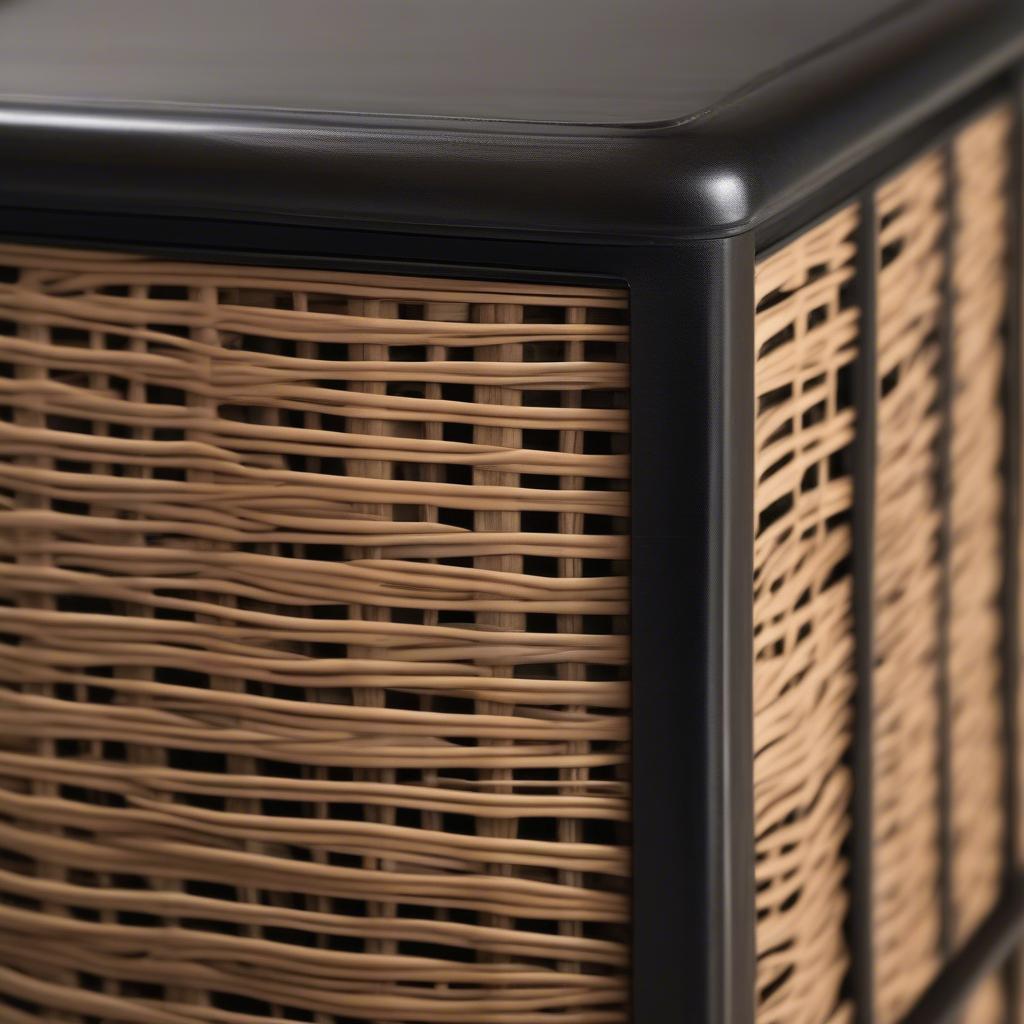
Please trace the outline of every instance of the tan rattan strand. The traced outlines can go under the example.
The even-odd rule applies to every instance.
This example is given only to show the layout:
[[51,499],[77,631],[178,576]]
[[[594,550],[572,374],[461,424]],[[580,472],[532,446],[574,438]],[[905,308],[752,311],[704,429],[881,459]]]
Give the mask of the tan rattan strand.
[[952,417],[949,578],[950,582],[949,682],[950,694],[952,864],[951,873],[954,940],[961,944],[991,911],[999,897],[1004,868],[1002,854],[1005,830],[1003,787],[1004,767],[1000,645],[1002,628],[1000,602],[1004,558],[1002,528],[1004,497],[1001,475],[1003,425],[1001,407],[1007,279],[1008,226],[1011,222],[1008,191],[1012,111],[1002,106],[960,132],[953,145],[954,218],[952,290],[954,385]]
[[878,314],[878,408],[874,571],[875,585],[876,662],[874,676],[874,914],[876,1001],[879,1024],[898,1021],[933,977],[939,964],[939,714],[940,506],[936,491],[940,418],[938,403],[939,321],[942,307],[945,174],[940,153],[929,153],[880,187],[876,195],[879,225]]
[[999,972],[988,975],[969,996],[958,1020],[958,1024],[1007,1024],[1009,1018],[1009,1006],[1005,984]]
[[836,570],[851,553],[850,514],[853,495],[848,466],[841,457],[853,440],[854,410],[840,396],[840,376],[855,358],[859,311],[845,303],[843,288],[852,278],[857,211],[850,207],[757,265],[756,362],[754,616],[754,773],[757,903],[757,1018],[760,1024],[819,1024],[850,1019],[849,1007],[838,1002],[848,959],[843,933],[848,865],[841,849],[849,829],[850,777],[842,762],[850,744],[853,646],[850,575]]
[[627,307],[623,291],[183,263],[132,255],[0,247],[0,716],[0,1018],[169,1024],[304,1020],[320,1024],[623,1024],[627,1020],[629,756]]

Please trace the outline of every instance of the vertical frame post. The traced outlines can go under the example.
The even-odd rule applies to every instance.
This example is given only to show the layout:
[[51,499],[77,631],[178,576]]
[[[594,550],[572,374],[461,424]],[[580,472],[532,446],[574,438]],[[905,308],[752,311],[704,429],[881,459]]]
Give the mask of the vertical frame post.
[[859,348],[854,389],[856,416],[856,438],[854,449],[853,583],[856,689],[854,702],[853,783],[851,950],[852,954],[852,988],[857,1024],[874,1024],[875,1012],[873,920],[874,904],[873,871],[874,824],[873,761],[873,678],[875,657],[874,604],[875,495],[878,415],[877,338],[878,225],[873,188],[867,188],[860,194],[860,224],[857,236],[857,271],[855,279],[860,310]]
[[[692,1020],[714,1024],[753,1024],[755,986],[752,703],[753,413],[753,238],[747,235],[680,246],[630,280],[632,332],[634,776],[634,1021],[655,1024]],[[676,915],[689,907],[688,920]]]
[[[1005,768],[1006,832],[1004,848],[1006,898],[1011,900],[1019,886],[1018,876],[1024,851],[1020,844],[1022,797],[1019,781],[1020,744],[1024,738],[1019,735],[1021,656],[1021,550],[1022,443],[1024,436],[1022,417],[1022,335],[1024,284],[1021,261],[1024,254],[1024,75],[1019,69],[1013,80],[1014,125],[1008,190],[1011,211],[1004,379],[1002,400],[1004,413],[1004,581],[1002,598],[1003,618],[1003,683]],[[1019,950],[1010,953],[1005,970],[1009,1007],[1008,1024],[1023,1024],[1024,980]]]
[[753,581],[754,513],[754,248],[751,236],[720,243],[723,263],[717,306],[723,311],[723,329],[719,337],[710,336],[713,362],[710,441],[712,500],[712,560],[706,572],[712,601],[712,640],[719,643],[718,660],[712,652],[712,687],[718,681],[717,734],[721,746],[713,760],[712,783],[720,771],[720,791],[712,806],[719,820],[711,832],[711,853],[722,863],[720,886],[723,919],[720,930],[712,930],[711,940],[721,948],[720,1008],[715,1019],[743,1024],[754,1021],[756,974],[755,923],[755,833],[753,791]]

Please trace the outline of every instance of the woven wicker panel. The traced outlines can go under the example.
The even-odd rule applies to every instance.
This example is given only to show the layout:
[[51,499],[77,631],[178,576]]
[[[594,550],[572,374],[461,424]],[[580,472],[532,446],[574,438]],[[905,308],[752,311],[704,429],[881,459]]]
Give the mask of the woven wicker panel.
[[874,676],[875,963],[877,1012],[881,1024],[899,1019],[933,977],[939,964],[940,912],[939,885],[939,624],[940,596],[939,537],[941,516],[937,492],[939,413],[939,321],[942,304],[945,175],[938,153],[924,156],[879,188],[878,355],[879,393],[874,570],[875,583],[876,662]]
[[1008,226],[1011,222],[1007,191],[1012,113],[1001,107],[960,132],[953,145],[954,202],[953,299],[953,376],[950,521],[950,618],[949,651],[952,863],[951,877],[955,940],[963,941],[991,911],[1000,894],[1004,830],[1000,599],[1003,557],[1002,515],[1004,496],[1001,476],[1002,438],[1001,394],[1004,341],[1002,330],[1006,311]]
[[626,302],[624,292],[175,263],[126,255],[0,247],[0,595],[3,605],[0,779],[0,1017],[14,1023],[29,1020],[153,1023],[275,1021],[504,1024],[625,1022],[627,1014],[628,754]]
[[853,495],[847,452],[853,439],[854,416],[841,383],[857,353],[858,310],[848,304],[843,288],[854,274],[856,208],[845,209],[757,266],[755,478],[754,703],[758,985],[758,1020],[764,1024],[816,1024],[849,1019],[849,1007],[838,1002],[848,957],[842,926],[848,897],[844,885],[848,867],[841,849],[849,829],[850,776],[842,762],[851,740],[851,696],[853,691],[851,580],[848,570],[838,570],[852,549],[849,519]]

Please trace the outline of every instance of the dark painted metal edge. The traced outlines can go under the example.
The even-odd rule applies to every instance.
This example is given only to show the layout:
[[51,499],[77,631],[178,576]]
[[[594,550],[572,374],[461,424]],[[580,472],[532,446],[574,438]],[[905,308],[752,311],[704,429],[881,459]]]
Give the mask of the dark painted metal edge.
[[[634,802],[636,836],[634,886],[636,901],[634,1022],[675,1024],[681,1012],[696,1024],[752,1024],[755,1015],[752,690],[753,424],[753,238],[745,236],[680,248],[670,264],[660,259],[654,272],[630,276],[633,342],[634,618],[634,734],[638,782]],[[678,649],[700,639],[704,650],[692,661]],[[691,904],[691,916],[681,918],[675,908]]]
[[125,252],[203,263],[229,263],[399,275],[605,287],[626,287],[650,267],[670,264],[677,255],[670,248],[576,247],[532,240],[485,240],[454,236],[361,231],[293,224],[105,214],[0,207],[0,240],[27,245],[88,248],[114,252]]
[[874,188],[895,175],[927,151],[948,143],[964,126],[983,114],[986,109],[1005,100],[1013,89],[1014,75],[1002,75],[985,83],[982,87],[910,130],[891,146],[831,182],[793,207],[757,227],[758,259],[786,245],[800,234],[831,216],[837,208],[860,199],[866,189]]
[[[2,178],[0,174],[0,228],[6,236],[46,244],[65,244],[69,238],[101,248],[131,248],[141,251],[174,253],[180,249],[206,260],[244,258],[272,262],[286,256],[294,265],[345,265],[346,254],[363,253],[381,272],[408,273],[407,261],[423,262],[429,273],[486,273],[505,274],[508,268],[563,280],[568,275],[532,266],[529,255],[538,240],[525,238],[479,239],[455,233],[439,234],[357,230],[313,224],[300,218],[276,223],[232,219],[226,210],[212,210],[207,217],[168,216],[169,208],[142,216],[129,213],[125,202],[112,212],[3,206]],[[901,160],[908,159],[1008,89],[1006,80],[995,81],[907,132],[889,149],[879,152],[762,225],[754,233],[760,257],[858,195],[865,185],[887,175]],[[628,238],[619,237],[612,246],[594,244],[593,248],[609,251],[621,245],[623,252],[617,262],[626,265],[632,257]],[[566,260],[566,265],[588,265],[591,261],[583,251],[576,260]],[[363,257],[351,256],[347,266],[358,267]],[[57,147],[55,167],[66,156]],[[516,262],[502,265],[497,253]],[[195,170],[182,169],[182,174],[195,177]]]
[[588,129],[503,125],[473,131],[466,123],[418,124],[254,119],[244,111],[203,116],[200,112],[116,111],[0,103],[0,142],[5,156],[0,185],[0,205],[22,208],[227,219],[495,238],[512,237],[589,243],[672,244],[683,239],[744,233],[818,192],[1024,57],[1024,9],[1012,0],[979,4],[962,0],[929,0],[875,31],[800,65],[693,122],[657,129]]
[[711,802],[718,815],[710,839],[709,858],[721,867],[714,898],[720,905],[720,924],[708,935],[718,961],[718,978],[711,988],[720,1001],[711,1013],[711,1021],[752,1024],[755,1014],[756,953],[755,946],[755,865],[753,691],[754,407],[754,243],[750,235],[723,243],[723,272],[713,300],[722,310],[722,343],[714,345],[710,411],[712,520],[713,525],[712,556],[707,575],[713,613],[718,619],[710,635],[718,650],[711,655],[712,678],[720,681],[711,739],[716,745],[712,783],[717,788]]
[[851,985],[857,1024],[874,1024],[874,896],[873,875],[874,833],[873,682],[875,658],[874,617],[875,485],[876,481],[878,388],[877,369],[877,310],[878,230],[873,187],[860,194],[860,222],[857,234],[856,292],[860,310],[859,343],[854,390],[856,439],[854,444],[853,587],[856,689],[854,701],[854,729],[852,753],[853,791],[851,842],[851,878],[852,904],[850,913]]
[[723,395],[717,361],[729,328],[724,307],[735,243],[721,241],[677,252],[625,277],[630,286],[631,320],[633,534],[632,538],[634,802],[634,1022],[674,1024],[682,1006],[697,1024],[725,1024],[720,1007],[734,972],[719,939],[726,933],[731,885],[724,875],[723,824],[731,814],[722,746],[724,731],[723,607],[712,590],[701,584],[728,544],[724,523],[713,512],[717,487],[710,478],[722,451],[713,423]]
[[[1011,211],[1008,261],[1008,291],[1003,399],[1004,419],[1004,536],[1005,566],[1002,598],[1003,620],[1002,641],[1005,769],[1006,831],[1004,847],[1005,869],[1005,887],[1009,890],[1024,855],[1019,843],[1022,808],[1018,769],[1022,754],[1018,723],[1021,652],[1020,617],[1021,584],[1019,547],[1021,534],[1022,441],[1024,434],[1022,415],[1022,302],[1024,298],[1024,215],[1024,132],[1021,127],[1024,114],[1024,76],[1018,75],[1014,85],[1014,123],[1008,192]],[[1024,984],[1020,956],[1010,956],[1005,969],[1010,1010],[1007,1024],[1021,1024],[1023,1018]]]

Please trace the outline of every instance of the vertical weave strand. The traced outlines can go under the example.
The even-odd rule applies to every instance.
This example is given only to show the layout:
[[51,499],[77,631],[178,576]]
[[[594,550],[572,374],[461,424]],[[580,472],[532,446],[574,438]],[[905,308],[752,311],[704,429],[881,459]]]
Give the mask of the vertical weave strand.
[[849,570],[841,568],[851,553],[852,482],[848,455],[854,432],[854,416],[843,381],[856,355],[859,311],[846,300],[845,288],[854,276],[856,209],[849,207],[758,264],[756,272],[754,647],[754,783],[757,903],[757,1020],[763,1024],[819,1024],[850,1019],[850,1007],[838,999],[849,956],[843,934],[848,864],[841,850],[849,829],[850,776],[843,762],[851,741],[853,685],[852,591]]
[[1005,828],[1003,725],[1000,595],[1003,577],[1002,388],[1008,284],[1007,261],[1010,216],[1008,190],[1012,112],[1001,106],[962,130],[953,142],[953,265],[951,269],[953,386],[951,443],[949,652],[952,862],[950,869],[954,942],[963,943],[997,904],[1004,875],[1003,852]]
[[940,957],[939,679],[940,545],[941,508],[937,491],[941,414],[939,406],[940,319],[943,305],[945,176],[941,154],[929,152],[877,190],[879,249],[878,289],[878,388],[875,549],[874,553],[876,656],[874,675],[874,907],[876,1002],[879,1024],[898,1021],[935,975]]
[[146,1024],[307,1020],[319,1024],[623,1024],[627,1019],[629,754],[627,309],[622,291],[178,263],[127,255],[0,246],[0,715],[0,1013],[7,1020],[119,1021]]

